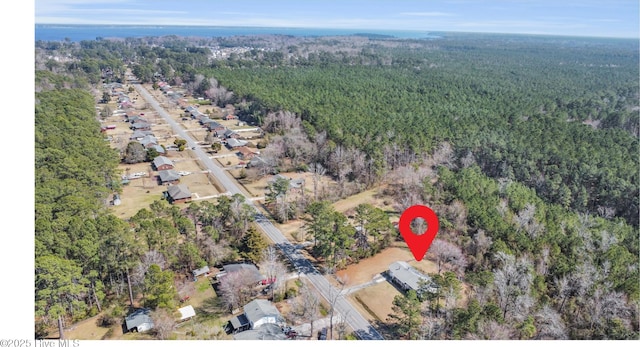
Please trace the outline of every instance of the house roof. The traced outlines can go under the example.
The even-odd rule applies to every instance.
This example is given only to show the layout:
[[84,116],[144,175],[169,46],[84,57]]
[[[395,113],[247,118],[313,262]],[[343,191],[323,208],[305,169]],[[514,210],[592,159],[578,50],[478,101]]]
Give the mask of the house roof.
[[225,127],[219,123],[218,122],[213,120],[210,120],[204,123],[209,129],[221,129]]
[[156,168],[161,166],[164,165],[169,165],[173,166],[173,162],[168,158],[164,156],[158,156],[153,160],[153,164]]
[[195,316],[196,314],[194,309],[193,306],[189,305],[184,307],[178,309],[178,310],[181,315],[180,320],[182,320],[190,318]]
[[131,136],[130,139],[134,139],[143,138],[148,135],[152,135],[154,134],[150,131],[140,130],[135,130]]
[[260,281],[263,277],[256,266],[252,264],[238,263],[240,264],[231,264],[223,265],[223,268],[224,274],[227,274],[243,270],[248,270],[252,272],[256,277],[256,281]]
[[247,144],[247,141],[235,139],[236,138],[231,138],[227,139],[227,145],[232,148],[237,147],[243,146]]
[[256,322],[265,317],[271,317],[273,316],[281,318],[280,314],[276,307],[269,301],[264,299],[255,299],[244,306],[244,313],[248,320],[253,323]]
[[166,153],[165,149],[160,145],[156,145],[158,144],[154,145],[151,148],[155,149],[158,153]]
[[137,122],[133,124],[132,123],[131,128],[136,129],[145,129],[150,127],[150,124],[149,124],[145,122]]
[[267,162],[262,158],[258,156],[254,156],[250,161],[249,165],[252,166],[258,166],[267,165]]
[[[173,170],[160,170],[158,174],[162,182],[166,182],[175,181],[180,179],[180,175],[175,171]],[[168,191],[171,196],[171,190],[168,190]],[[175,199],[174,195],[171,197]]]
[[[186,185],[182,184],[171,186],[167,189],[167,194],[174,200],[186,199],[191,197],[191,193],[188,189]],[[166,171],[174,171],[172,170],[164,170],[159,172],[162,173]],[[177,173],[175,174],[179,177]]]
[[151,309],[147,308],[140,308],[126,317],[125,322],[127,330],[131,330],[131,329],[146,325],[153,327],[153,321],[150,316]]
[[239,146],[241,147],[237,147],[238,152],[239,152],[243,155],[247,155],[256,154],[256,153],[252,151],[252,150],[245,146]]
[[146,147],[149,145],[153,144],[157,144],[157,139],[155,136],[151,135],[147,135],[139,141],[142,145]]
[[399,281],[407,285],[409,288],[417,291],[420,287],[419,283],[421,279],[429,283],[431,282],[431,278],[415,269],[407,263],[403,261],[396,261],[389,266],[389,274],[393,277]]
[[192,271],[194,276],[198,276],[209,272],[210,270],[211,269],[207,266],[205,266],[203,267]]
[[247,330],[233,335],[234,340],[284,340],[288,338],[283,332],[281,327],[275,324],[271,323],[266,323],[252,330]]
[[230,322],[234,330],[236,330],[245,326],[249,325],[249,322],[247,318],[244,314],[244,313],[240,315],[232,318],[231,320],[230,318]]
[[225,136],[228,137],[229,137],[233,135],[237,133],[236,132],[230,129],[227,129],[224,133]]

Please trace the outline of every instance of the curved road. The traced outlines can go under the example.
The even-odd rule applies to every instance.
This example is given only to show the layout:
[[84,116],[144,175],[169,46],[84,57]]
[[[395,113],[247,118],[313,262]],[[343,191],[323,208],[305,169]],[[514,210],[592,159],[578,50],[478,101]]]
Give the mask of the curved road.
[[273,242],[279,247],[299,273],[305,274],[309,281],[328,302],[337,297],[335,308],[336,312],[347,319],[348,323],[360,339],[367,340],[383,340],[383,338],[369,323],[328,281],[282,234],[257,208],[250,199],[246,197],[235,182],[226,175],[223,169],[214,163],[198,145],[177,122],[173,120],[165,110],[151,94],[141,84],[133,84],[137,91],[149,104],[172,128],[174,132],[187,142],[188,148],[195,148],[194,152],[197,157],[229,193],[242,195],[246,198],[246,203],[256,210],[256,223]]

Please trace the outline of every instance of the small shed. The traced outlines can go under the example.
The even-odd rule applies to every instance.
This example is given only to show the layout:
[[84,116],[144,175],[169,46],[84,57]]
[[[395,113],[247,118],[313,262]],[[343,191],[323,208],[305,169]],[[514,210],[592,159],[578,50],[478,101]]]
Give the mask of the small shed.
[[196,315],[194,308],[190,305],[183,307],[178,309],[179,312],[181,316],[179,320],[182,321],[188,320]]

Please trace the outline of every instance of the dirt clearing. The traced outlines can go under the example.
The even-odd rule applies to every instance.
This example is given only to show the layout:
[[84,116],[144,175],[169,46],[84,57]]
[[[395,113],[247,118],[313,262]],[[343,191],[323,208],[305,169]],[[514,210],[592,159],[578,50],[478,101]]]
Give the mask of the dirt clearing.
[[345,269],[336,272],[336,276],[340,278],[347,278],[348,286],[352,286],[362,284],[371,281],[375,275],[379,274],[387,270],[390,264],[396,261],[404,261],[426,273],[433,273],[437,272],[436,265],[432,262],[424,259],[420,262],[416,261],[407,247],[391,247],[382,251],[373,257],[362,260],[359,263],[350,265]]

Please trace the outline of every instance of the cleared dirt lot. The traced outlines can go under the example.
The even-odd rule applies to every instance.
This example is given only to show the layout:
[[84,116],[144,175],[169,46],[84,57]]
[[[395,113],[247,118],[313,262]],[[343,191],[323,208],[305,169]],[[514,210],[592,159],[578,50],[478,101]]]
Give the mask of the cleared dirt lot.
[[389,265],[396,261],[404,261],[422,271],[426,273],[437,273],[437,266],[431,261],[424,259],[419,262],[416,261],[410,251],[405,247],[396,246],[385,249],[373,257],[362,260],[359,263],[350,265],[345,269],[336,272],[336,276],[340,278],[348,278],[348,286],[352,286],[357,285],[371,281],[373,277],[387,270]]

